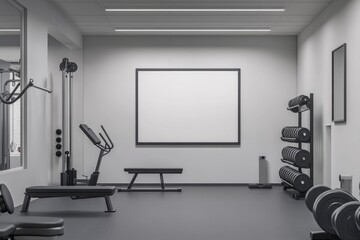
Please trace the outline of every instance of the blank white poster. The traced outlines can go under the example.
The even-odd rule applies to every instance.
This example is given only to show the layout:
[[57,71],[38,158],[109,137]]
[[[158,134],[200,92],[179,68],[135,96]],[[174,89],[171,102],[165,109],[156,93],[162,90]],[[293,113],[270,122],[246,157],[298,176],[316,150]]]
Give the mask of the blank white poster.
[[136,101],[137,107],[136,112],[137,126],[137,144],[240,144],[240,69],[137,69],[137,88]]

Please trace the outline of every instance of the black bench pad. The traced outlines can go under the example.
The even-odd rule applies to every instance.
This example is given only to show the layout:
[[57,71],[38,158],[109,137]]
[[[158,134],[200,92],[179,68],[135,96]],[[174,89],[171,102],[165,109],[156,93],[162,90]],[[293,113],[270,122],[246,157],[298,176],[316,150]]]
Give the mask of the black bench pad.
[[29,208],[31,198],[42,198],[65,197],[70,197],[73,199],[100,198],[105,198],[106,205],[108,210],[107,212],[115,212],[112,205],[110,198],[116,191],[116,187],[112,186],[35,186],[26,188],[25,196],[21,212],[27,212]]
[[11,235],[12,235],[15,230],[15,226],[11,224],[1,223],[0,224],[0,238],[2,239],[7,237]]
[[7,215],[6,217],[2,218],[0,218],[0,224],[11,224],[17,226],[15,227],[28,228],[45,228],[62,227],[64,224],[64,220],[60,218],[46,217],[39,217],[25,216],[21,216]]
[[20,216],[7,215],[6,218],[0,218],[0,224],[10,224],[15,226],[16,228],[12,235],[15,236],[38,236],[47,237],[60,236],[64,234],[64,222],[62,218],[42,217]]
[[[166,174],[180,174],[183,172],[183,168],[124,168],[124,171],[134,175],[131,181],[126,189],[118,189],[119,192],[131,192],[135,191],[160,192],[182,192],[181,188],[172,189],[166,188],[165,189],[165,185],[163,175]],[[161,187],[160,189],[154,188],[156,189],[143,188],[139,188],[133,189],[132,187],[136,179],[139,174],[158,174],[160,175],[160,179]]]
[[26,188],[26,193],[30,195],[41,193],[40,194],[44,193],[49,194],[53,193],[61,195],[70,196],[81,194],[92,194],[109,195],[109,196],[114,194],[116,189],[116,187],[108,186],[33,186],[35,187],[30,187]]
[[149,173],[155,174],[156,173],[161,173],[172,174],[172,173],[176,174],[180,174],[183,172],[183,168],[125,168],[124,171],[130,173],[140,173],[144,174]]

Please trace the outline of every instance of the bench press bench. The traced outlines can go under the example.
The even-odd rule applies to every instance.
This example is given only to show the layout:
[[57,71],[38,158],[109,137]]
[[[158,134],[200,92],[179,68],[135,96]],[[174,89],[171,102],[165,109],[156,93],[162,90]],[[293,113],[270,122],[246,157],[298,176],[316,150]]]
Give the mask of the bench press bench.
[[107,210],[106,212],[115,212],[112,205],[110,197],[115,193],[117,187],[107,186],[36,186],[32,187],[26,188],[25,196],[21,212],[27,212],[29,208],[31,198],[42,198],[65,197],[70,197],[75,200],[77,199],[98,198],[104,197],[106,202]]
[[[165,188],[164,179],[163,175],[166,174],[180,174],[184,171],[183,170],[182,168],[125,168],[124,171],[134,175],[130,183],[126,189],[118,189],[119,192],[180,192],[183,190],[180,188]],[[160,176],[160,180],[161,188],[132,188],[133,185],[136,179],[139,174],[159,174]]]

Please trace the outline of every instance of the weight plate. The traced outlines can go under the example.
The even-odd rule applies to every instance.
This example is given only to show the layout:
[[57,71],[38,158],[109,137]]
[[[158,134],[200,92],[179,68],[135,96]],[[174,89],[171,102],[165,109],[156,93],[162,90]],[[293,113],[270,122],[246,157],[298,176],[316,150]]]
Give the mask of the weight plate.
[[305,192],[309,190],[310,187],[311,189],[311,182],[309,176],[308,176],[305,174],[299,173],[294,177],[293,184],[294,188],[300,192]]
[[355,215],[356,216],[354,216],[356,224],[358,229],[360,230],[360,207],[356,210]]
[[314,204],[318,196],[326,191],[330,190],[332,189],[326,186],[320,185],[316,185],[309,189],[305,197],[305,201],[306,205],[311,212],[313,211]]
[[352,202],[350,202],[345,204],[340,207],[333,213],[332,217],[332,221],[333,227],[340,238],[342,240],[356,240],[360,239],[360,231],[357,227],[355,221],[355,212],[360,206],[360,202],[356,201]]
[[331,217],[336,209],[344,204],[349,202],[356,201],[355,197],[345,191],[336,189],[337,190],[330,190],[322,193],[316,200],[313,207],[313,214],[316,221],[321,228],[326,232],[335,235],[336,233],[333,227],[332,228]]
[[14,213],[14,206],[12,198],[10,193],[6,185],[2,184],[0,186],[1,195],[3,199],[4,204],[7,211],[7,212],[11,214]]

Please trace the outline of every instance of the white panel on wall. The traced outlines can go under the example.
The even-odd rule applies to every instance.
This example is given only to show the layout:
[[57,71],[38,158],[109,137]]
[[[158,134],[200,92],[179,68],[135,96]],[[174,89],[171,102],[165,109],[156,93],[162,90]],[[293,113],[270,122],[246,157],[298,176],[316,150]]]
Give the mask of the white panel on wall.
[[178,144],[182,143],[189,144],[239,144],[239,103],[240,69],[137,69],[137,144]]

